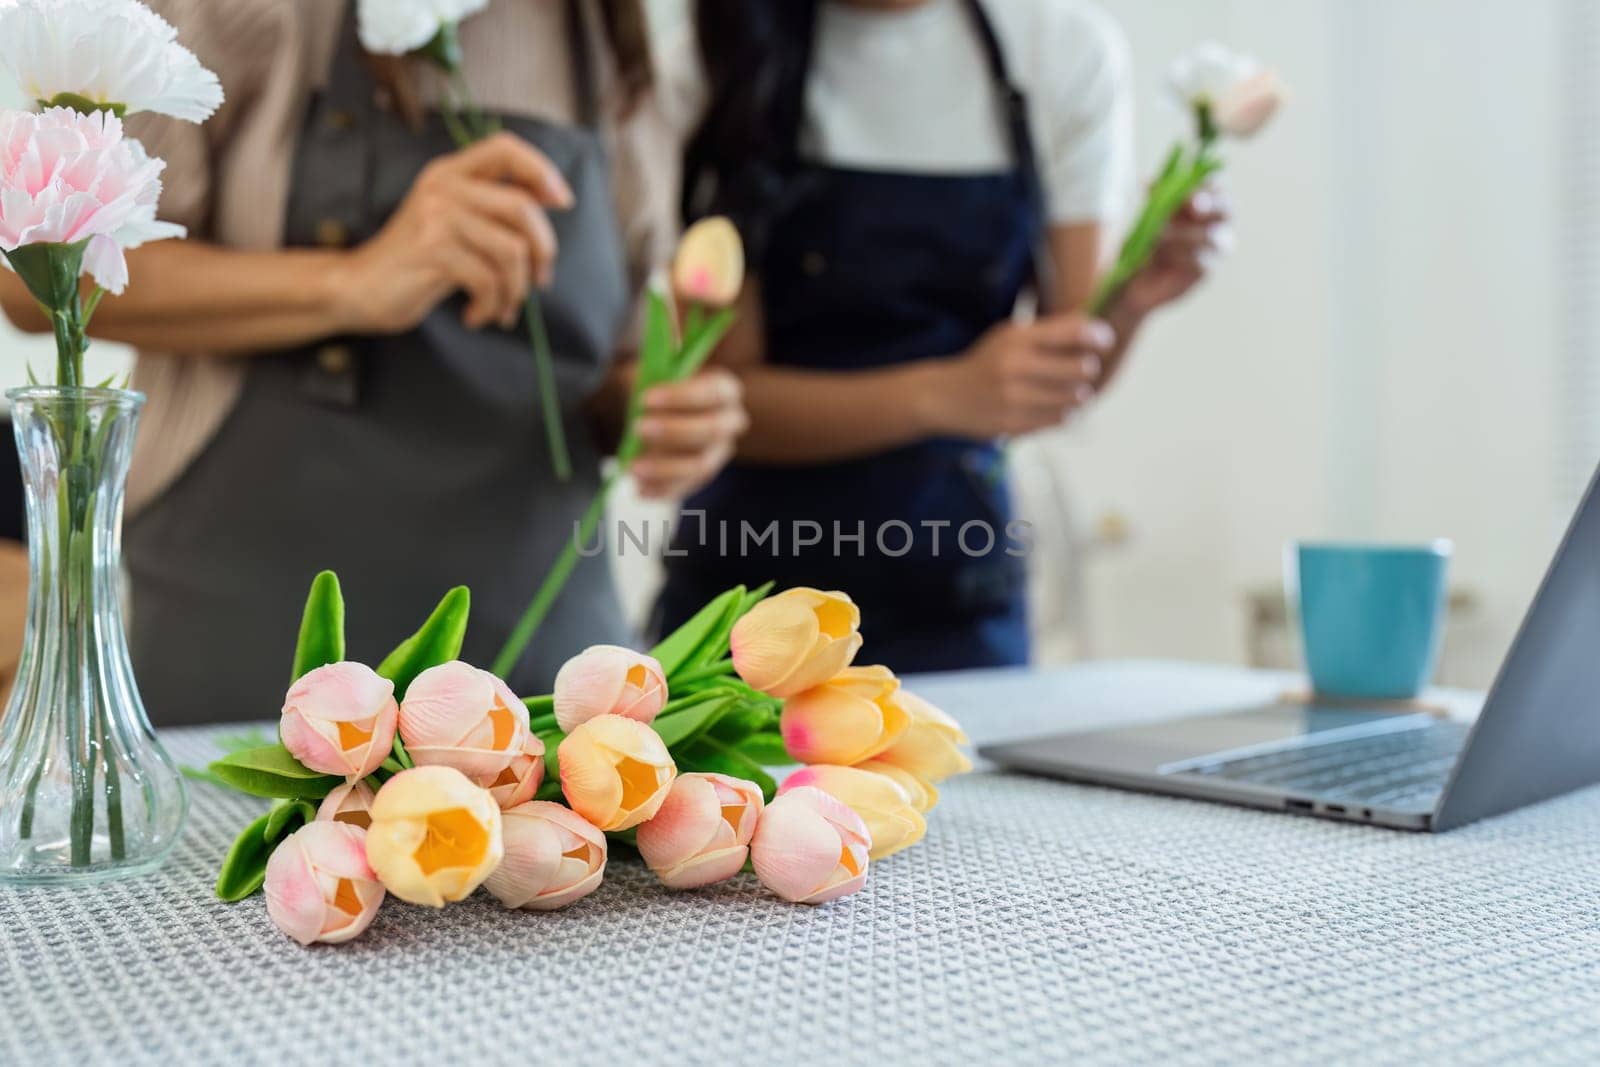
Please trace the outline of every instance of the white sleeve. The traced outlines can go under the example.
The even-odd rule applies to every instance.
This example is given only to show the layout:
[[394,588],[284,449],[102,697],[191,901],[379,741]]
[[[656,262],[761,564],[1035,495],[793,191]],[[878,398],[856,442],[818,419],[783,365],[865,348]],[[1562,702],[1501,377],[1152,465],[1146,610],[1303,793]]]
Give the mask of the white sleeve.
[[679,136],[680,141],[686,142],[698,126],[709,103],[709,92],[692,26],[681,24],[661,34],[654,47],[655,91],[663,115]]
[[1088,5],[1041,3],[1046,25],[1040,39],[1044,47],[1033,88],[1033,112],[1043,182],[1052,224],[1118,220],[1126,210],[1133,183],[1133,99],[1128,47],[1120,27],[1106,14]]

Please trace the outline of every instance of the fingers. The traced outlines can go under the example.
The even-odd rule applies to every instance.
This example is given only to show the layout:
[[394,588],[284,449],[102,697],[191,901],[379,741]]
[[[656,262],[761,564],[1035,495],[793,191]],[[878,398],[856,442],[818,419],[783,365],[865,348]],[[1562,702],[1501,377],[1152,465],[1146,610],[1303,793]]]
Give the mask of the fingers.
[[472,211],[516,234],[526,243],[530,253],[534,283],[542,286],[548,285],[552,279],[558,244],[554,229],[544,211],[525,193],[512,187],[481,180],[474,179],[462,183],[459,192],[458,206]]
[[1210,184],[1203,186],[1195,192],[1174,217],[1174,222],[1195,222],[1203,224],[1215,223],[1227,221],[1231,216],[1231,209],[1227,199],[1218,186]]
[[481,308],[487,312],[486,322],[476,324],[469,319],[468,325],[475,328],[493,321],[508,329],[515,325],[531,283],[531,257],[528,245],[517,233],[471,212],[462,211],[454,221],[456,235],[465,247],[490,268],[492,277],[492,291]]
[[737,377],[725,369],[712,368],[683,381],[659,385],[647,391],[643,399],[645,414],[701,411],[729,407],[739,407],[742,400],[742,388]]
[[1043,317],[1030,324],[1020,327],[1029,342],[1044,349],[1063,350],[1085,350],[1098,353],[1107,353],[1114,347],[1116,340],[1115,332],[1106,322],[1079,314],[1068,314]]
[[540,203],[548,207],[564,209],[573,205],[573,194],[560,171],[544,154],[514,134],[502,132],[462,149],[443,161],[440,165],[450,173],[512,184],[523,189]]
[[631,469],[638,492],[647,499],[659,499],[685,496],[707,483],[732,458],[732,443],[709,451],[684,455],[641,455],[633,464]]
[[500,283],[493,265],[464,244],[453,243],[440,249],[437,254],[452,287],[462,290],[467,298],[467,305],[462,320],[470,329],[479,329],[494,321],[503,310]]
[[648,455],[691,455],[715,450],[737,439],[749,426],[748,417],[741,407],[723,407],[699,413],[661,414],[645,414],[638,423],[639,437]]

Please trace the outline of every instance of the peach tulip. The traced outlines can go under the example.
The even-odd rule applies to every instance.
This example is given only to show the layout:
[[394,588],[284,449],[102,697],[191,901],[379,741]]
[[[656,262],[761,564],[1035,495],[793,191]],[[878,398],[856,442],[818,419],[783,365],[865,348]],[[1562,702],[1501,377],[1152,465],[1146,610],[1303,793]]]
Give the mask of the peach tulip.
[[268,914],[279,928],[304,946],[316,942],[337,943],[353,939],[370,925],[386,893],[368,862],[364,847],[365,831],[336,821],[317,821],[302,826],[278,845],[267,861],[264,885]]
[[896,695],[897,701],[910,716],[910,725],[903,735],[876,757],[879,761],[901,768],[929,782],[938,783],[954,775],[970,771],[973,765],[958,746],[967,744],[969,739],[955,720],[925,700],[901,689]]
[[522,752],[514,756],[509,764],[488,787],[490,793],[503,810],[520,805],[532,799],[542,782],[545,769],[545,745],[541,739],[529,732],[526,737]]
[[658,661],[651,656],[615,645],[595,645],[567,660],[555,676],[553,701],[555,718],[562,731],[568,734],[581,723],[603,714],[615,714],[650,724],[666,703],[668,690],[664,673]]
[[897,741],[910,725],[910,715],[896,699],[899,682],[887,668],[880,666],[849,667],[829,681],[786,699],[779,725],[787,752],[798,762],[852,765],[874,757]]
[[919,842],[926,832],[926,821],[913,805],[909,794],[894,780],[886,776],[855,767],[818,764],[794,771],[779,790],[780,795],[804,787],[816,787],[844,803],[860,816],[866,825],[871,839],[870,858],[875,862]]
[[917,775],[903,768],[884,762],[880,757],[854,765],[860,769],[883,775],[896,782],[907,793],[913,808],[924,815],[935,807],[939,799],[938,791],[934,785]]
[[373,789],[362,779],[353,779],[332,790],[323,800],[315,816],[318,821],[332,821],[349,824],[364,831],[370,826],[371,818],[370,813],[375,794]]
[[692,889],[722,881],[738,873],[745,863],[763,805],[762,789],[751,782],[716,773],[688,773],[677,777],[657,815],[637,828],[636,844],[645,863],[669,889]]
[[631,828],[653,817],[665,801],[677,768],[660,736],[652,728],[636,720],[614,715],[602,715],[581,724],[561,741],[557,752],[562,791],[573,810],[606,833]]
[[490,673],[456,660],[424,670],[410,685],[400,706],[399,732],[414,763],[419,766],[440,765],[453,767],[485,788],[517,784],[517,775],[510,769],[513,761],[527,753],[529,732],[526,708],[504,682]]
[[869,868],[870,835],[862,818],[849,807],[816,787],[797,787],[779,796],[762,811],[751,845],[751,856],[758,879],[771,891],[789,902],[819,904],[856,892],[865,882]]
[[1213,118],[1219,130],[1235,138],[1247,138],[1257,133],[1277,111],[1285,95],[1285,88],[1279,76],[1273,71],[1263,70],[1235,85],[1218,99],[1213,108]]
[[761,601],[736,622],[730,635],[730,652],[737,673],[749,685],[783,699],[827,681],[848,667],[861,646],[859,610],[845,593],[795,587]]
[[296,681],[286,693],[279,733],[284,746],[301,764],[314,771],[344,777],[364,777],[375,771],[392,750],[398,712],[392,682],[377,675],[370,667],[354,662],[338,662],[313,669]]
[[672,268],[672,280],[675,293],[682,300],[711,307],[726,307],[738,298],[743,283],[745,268],[743,245],[737,230],[727,218],[718,216],[701,219],[686,231],[679,243]]
[[592,892],[601,882],[607,858],[607,842],[604,834],[570,809],[556,803],[531,801],[503,811],[505,856],[498,869],[484,882],[486,890],[508,907],[538,910],[556,910]]
[[371,824],[367,834],[367,859],[387,890],[406,902],[436,907],[465,898],[495,870],[504,855],[501,811],[490,794],[451,766],[418,766],[395,775],[380,788],[371,810]]

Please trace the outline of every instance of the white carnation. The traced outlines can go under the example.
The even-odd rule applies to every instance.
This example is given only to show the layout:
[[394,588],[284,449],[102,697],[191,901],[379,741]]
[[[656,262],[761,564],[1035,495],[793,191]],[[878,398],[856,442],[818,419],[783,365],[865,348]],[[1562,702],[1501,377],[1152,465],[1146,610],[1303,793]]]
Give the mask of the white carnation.
[[417,51],[430,43],[443,27],[455,24],[486,7],[490,0],[359,0],[358,11],[359,36],[363,46],[369,53],[389,55],[404,55]]
[[222,104],[223,92],[216,75],[202,66],[194,54],[177,43],[174,27],[136,0],[0,0],[0,70],[9,72],[26,98],[49,103],[66,94],[125,113],[154,112],[197,123],[207,118]]

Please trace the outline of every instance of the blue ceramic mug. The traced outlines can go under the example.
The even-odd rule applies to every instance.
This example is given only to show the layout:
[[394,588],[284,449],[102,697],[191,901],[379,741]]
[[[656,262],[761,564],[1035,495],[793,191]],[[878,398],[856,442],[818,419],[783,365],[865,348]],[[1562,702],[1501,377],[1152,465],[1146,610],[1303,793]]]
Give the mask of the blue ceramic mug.
[[1286,579],[1291,598],[1298,599],[1305,661],[1315,692],[1327,696],[1372,699],[1409,699],[1424,690],[1433,675],[1441,642],[1447,592],[1447,569],[1453,545],[1446,539],[1423,545],[1392,545],[1353,543],[1298,543],[1286,556]]

